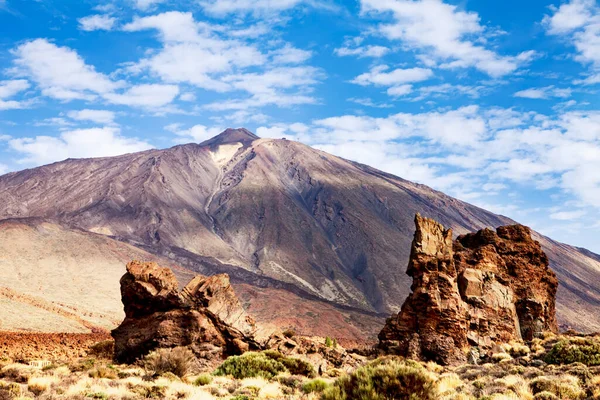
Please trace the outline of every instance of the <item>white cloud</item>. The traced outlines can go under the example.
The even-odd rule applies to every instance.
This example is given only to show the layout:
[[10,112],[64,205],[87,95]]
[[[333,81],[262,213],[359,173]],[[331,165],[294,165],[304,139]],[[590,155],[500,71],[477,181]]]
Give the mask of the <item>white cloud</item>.
[[115,26],[116,18],[110,16],[105,14],[97,14],[88,16],[78,19],[80,29],[86,31],[104,30],[109,31]]
[[207,0],[199,2],[207,13],[223,16],[228,14],[237,13],[250,13],[259,14],[280,12],[295,7],[304,1],[302,0]]
[[387,94],[394,97],[399,97],[404,96],[411,93],[413,90],[412,85],[406,84],[404,85],[394,86],[390,87],[387,91]]
[[11,149],[23,155],[23,158],[18,162],[25,164],[39,165],[71,158],[105,157],[146,150],[152,148],[150,144],[142,140],[122,136],[119,129],[114,127],[106,127],[102,128],[82,129],[63,132],[60,137],[42,136],[13,139],[8,142]]
[[180,100],[183,101],[188,102],[192,102],[196,101],[196,96],[194,93],[190,92],[185,92],[187,93],[182,93],[179,97]]
[[[600,166],[600,112],[564,112],[552,117],[535,113],[496,108],[487,109],[471,106],[454,110],[419,113],[397,113],[384,118],[348,115],[317,120],[302,130],[292,130],[290,126],[281,124],[257,129],[259,136],[282,137],[301,141],[337,155],[371,165],[406,178],[431,185],[436,188],[467,199],[472,199],[506,190],[513,185],[522,185],[540,190],[551,189],[570,196],[585,206],[600,207],[600,175],[596,174]],[[553,218],[560,218],[564,214],[557,214]]]
[[592,17],[596,1],[594,0],[573,0],[563,4],[558,8],[554,8],[554,14],[545,16],[543,23],[547,25],[548,31],[551,34],[560,34],[567,33],[585,26]]
[[251,123],[263,123],[267,122],[270,118],[266,115],[260,112],[243,110],[239,110],[230,114],[219,116],[211,117],[211,120],[216,121],[220,126],[229,125],[238,125],[242,126]]
[[414,82],[418,82],[430,79],[433,75],[433,70],[421,68],[399,69],[395,69],[390,71],[388,65],[382,65],[380,66],[374,67],[368,72],[358,76],[351,82],[363,86],[369,85],[384,86],[391,86]]
[[276,64],[298,64],[302,63],[306,61],[312,57],[312,52],[296,48],[288,44],[281,48],[274,51],[269,54],[272,58],[272,62]]
[[531,52],[516,57],[502,56],[485,47],[480,43],[485,43],[486,29],[480,23],[480,16],[474,12],[460,11],[457,6],[445,3],[440,0],[361,0],[361,8],[363,15],[371,15],[375,16],[392,14],[394,18],[393,22],[379,24],[377,29],[380,34],[391,40],[400,40],[404,46],[425,54],[432,60],[442,62],[441,67],[448,68],[458,68],[473,67],[493,77],[498,77],[514,72],[522,63],[527,62]]
[[25,108],[32,103],[29,101],[5,100],[14,96],[19,93],[28,89],[31,86],[27,80],[18,79],[16,80],[12,80],[0,81],[0,110],[20,109]]
[[368,57],[373,58],[379,58],[389,53],[390,49],[387,47],[375,45],[366,45],[352,48],[345,46],[334,50],[335,54],[339,56],[356,56],[360,58],[364,58]]
[[179,93],[179,88],[175,85],[151,84],[140,84],[130,88],[121,94],[112,93],[104,95],[104,98],[114,104],[124,105],[136,107],[151,108],[157,108],[165,106],[173,101]]
[[97,94],[109,93],[123,86],[122,82],[114,82],[107,76],[96,71],[94,67],[86,64],[78,54],[70,48],[57,46],[44,39],[38,39],[24,43],[12,51],[16,57],[17,73],[28,77],[38,85],[44,95],[65,101],[76,99],[84,99],[89,100],[95,98]]
[[208,90],[222,93],[244,91],[251,96],[245,99],[239,97],[211,104],[206,107],[213,110],[241,110],[271,105],[286,106],[317,103],[316,99],[308,95],[323,73],[314,68],[302,64],[312,56],[311,51],[296,48],[286,43],[276,43],[280,45],[265,53],[256,46],[240,40],[219,36],[224,33],[222,27],[196,21],[191,13],[167,12],[157,15],[135,19],[123,28],[127,31],[137,31],[149,29],[156,29],[164,46],[160,51],[126,68],[129,73],[137,74],[147,70],[164,81],[170,83],[184,83]]
[[176,140],[177,143],[186,143],[191,141],[200,143],[213,137],[221,133],[224,129],[216,127],[209,127],[202,125],[196,125],[188,129],[182,130],[179,124],[171,124],[166,126],[165,125],[165,130],[169,131],[173,133],[178,137]]
[[576,210],[574,211],[564,211],[552,213],[548,216],[552,219],[555,220],[569,221],[578,219],[586,215],[586,211],[582,210]]
[[[0,164],[0,175],[3,175],[9,172],[10,170],[8,166],[4,164]],[[0,1],[0,8],[2,7],[2,3]]]
[[549,87],[535,88],[531,88],[519,91],[514,94],[515,97],[527,98],[532,99],[548,99],[552,97],[559,98],[567,98],[571,96],[572,92],[571,88],[556,88],[553,86],[547,86]]
[[[575,59],[584,64],[591,64],[592,68],[597,71],[600,70],[600,9],[595,0],[572,0],[567,3],[563,4],[558,8],[554,8],[554,14],[545,16],[543,23],[546,25],[548,34],[555,35],[560,35],[568,38],[576,49],[577,53]],[[582,83],[590,84],[595,82],[586,81],[582,81]]]
[[136,8],[142,11],[147,11],[155,6],[164,2],[166,1],[164,0],[133,0]]
[[14,80],[0,81],[0,99],[3,99],[11,97],[23,91],[29,89],[30,85],[28,81],[19,79],[20,80]]
[[115,113],[111,111],[105,110],[100,110],[84,109],[82,110],[77,110],[69,111],[66,115],[70,118],[79,121],[89,121],[94,122],[99,124],[108,125],[114,123]]
[[346,100],[360,105],[362,105],[367,107],[380,108],[391,108],[392,106],[391,104],[383,103],[375,103],[372,99],[368,98],[349,98]]

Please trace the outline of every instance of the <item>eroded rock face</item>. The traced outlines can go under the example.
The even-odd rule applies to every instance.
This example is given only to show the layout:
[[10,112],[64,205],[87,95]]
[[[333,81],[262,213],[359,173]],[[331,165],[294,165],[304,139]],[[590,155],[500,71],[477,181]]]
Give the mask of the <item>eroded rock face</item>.
[[519,225],[501,227],[495,232],[489,229],[470,234],[459,236],[453,243],[452,232],[433,220],[416,215],[415,221],[416,227],[407,274],[413,278],[412,291],[398,315],[389,319],[379,335],[380,344],[385,350],[416,359],[431,360],[447,365],[465,362],[472,347],[477,347],[479,354],[490,350],[494,344],[515,340],[530,340],[546,331],[558,331],[555,315],[555,298],[558,282],[554,273],[548,266],[548,260],[538,243],[532,239],[529,228]]
[[208,277],[196,276],[180,293],[175,275],[169,268],[161,267],[154,263],[144,263],[133,261],[127,265],[127,272],[121,279],[121,290],[126,316],[121,325],[111,332],[115,342],[115,359],[120,362],[132,362],[156,348],[184,346],[189,347],[205,365],[214,365],[227,356],[258,348],[254,335],[256,328],[254,320],[244,311],[231,286],[228,275],[224,274]]

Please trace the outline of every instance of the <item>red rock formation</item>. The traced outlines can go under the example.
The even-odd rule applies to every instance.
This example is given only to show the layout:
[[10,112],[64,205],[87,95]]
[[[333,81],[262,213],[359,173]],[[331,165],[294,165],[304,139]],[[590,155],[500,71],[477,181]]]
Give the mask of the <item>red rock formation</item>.
[[224,274],[207,277],[197,276],[180,292],[173,272],[154,263],[142,263],[134,261],[127,265],[127,272],[121,279],[121,290],[126,316],[121,325],[111,332],[115,342],[115,359],[121,362],[131,362],[158,347],[172,347],[185,346],[190,348],[201,361],[208,365],[213,365],[227,356],[259,347],[254,338],[256,327],[253,319],[245,313],[230,284],[228,276]]
[[432,360],[446,365],[464,362],[471,347],[476,347],[483,351],[490,350],[493,344],[514,340],[530,340],[547,330],[556,332],[555,299],[558,283],[555,274],[548,268],[548,260],[538,243],[532,239],[529,228],[519,225],[501,227],[495,232],[489,229],[458,237],[456,241],[452,242],[452,232],[433,220],[424,218],[417,214],[415,221],[416,227],[407,274],[413,278],[412,291],[398,315],[389,319],[379,335],[380,343],[383,348],[415,359]]

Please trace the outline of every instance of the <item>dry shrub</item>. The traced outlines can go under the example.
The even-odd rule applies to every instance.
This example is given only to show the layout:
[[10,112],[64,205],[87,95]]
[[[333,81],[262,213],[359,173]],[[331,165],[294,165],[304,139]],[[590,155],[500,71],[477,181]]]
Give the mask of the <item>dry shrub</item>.
[[96,343],[92,345],[89,349],[88,353],[96,357],[105,359],[112,360],[114,355],[114,340],[105,340]]
[[155,376],[161,375],[168,372],[172,373],[178,377],[182,378],[191,373],[195,370],[197,361],[192,351],[184,347],[177,347],[173,348],[168,348],[158,349],[145,356],[143,360],[144,367],[149,374]]
[[99,378],[109,379],[113,380],[118,378],[118,375],[115,369],[110,367],[104,366],[99,366],[94,369],[90,371],[88,373],[91,378],[96,378],[101,379]]
[[37,397],[43,393],[47,390],[54,384],[58,382],[58,380],[56,377],[48,376],[42,377],[33,377],[29,379],[27,384],[28,390],[35,394]]
[[569,375],[562,375],[557,377],[539,377],[531,381],[529,385],[534,395],[543,392],[549,392],[562,399],[568,399],[572,400],[583,399],[586,395],[580,384],[579,378]]

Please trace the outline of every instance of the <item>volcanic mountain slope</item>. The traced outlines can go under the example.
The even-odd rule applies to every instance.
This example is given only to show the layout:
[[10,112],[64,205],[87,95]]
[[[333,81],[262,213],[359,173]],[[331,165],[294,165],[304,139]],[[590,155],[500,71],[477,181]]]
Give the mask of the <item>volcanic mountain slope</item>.
[[[279,314],[281,320],[297,321],[299,315],[280,315],[295,307],[283,307],[276,301],[252,301],[258,296],[277,298],[276,293],[288,293],[295,299],[329,302],[328,306],[353,315],[352,319],[365,321],[398,311],[409,291],[409,278],[405,273],[413,232],[413,219],[416,212],[437,220],[460,234],[488,227],[510,224],[514,221],[452,198],[425,186],[412,183],[366,166],[354,163],[288,140],[260,139],[244,129],[229,130],[204,143],[183,145],[164,150],[153,150],[109,158],[69,160],[0,177],[0,219],[36,217],[68,228],[104,235],[168,259],[188,269],[206,274],[227,272],[244,292],[241,296],[246,302],[264,306],[254,311],[260,315]],[[549,257],[561,283],[558,298],[558,321],[584,330],[600,329],[600,290],[592,285],[600,276],[600,264],[596,256],[537,235]]]

